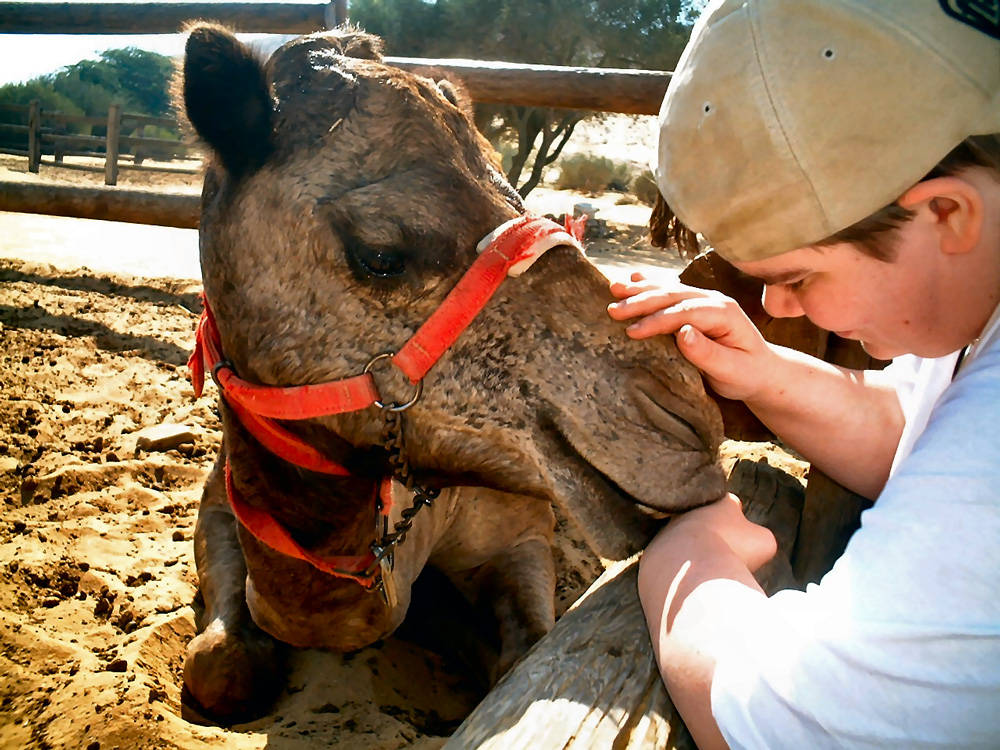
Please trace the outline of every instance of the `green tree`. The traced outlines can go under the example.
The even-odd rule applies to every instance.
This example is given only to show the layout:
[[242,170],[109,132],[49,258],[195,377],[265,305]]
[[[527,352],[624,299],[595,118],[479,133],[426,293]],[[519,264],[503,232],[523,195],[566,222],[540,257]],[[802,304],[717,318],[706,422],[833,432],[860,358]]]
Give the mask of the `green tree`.
[[[25,83],[0,86],[0,105],[26,106],[33,99],[39,99],[43,111],[94,116],[107,115],[110,104],[117,102],[126,112],[166,117],[170,112],[169,84],[175,67],[169,57],[131,47],[105,51],[98,60],[85,60],[65,67],[55,73],[39,77]],[[0,142],[9,147],[24,148],[24,136],[0,128]],[[105,126],[97,125],[92,128],[71,124],[65,127],[67,132],[103,134]],[[27,122],[27,114],[7,112],[3,117],[4,121],[23,125]],[[159,138],[177,134],[161,132]]]
[[[391,54],[424,57],[458,57],[556,65],[660,69],[671,70],[679,58],[703,1],[697,0],[502,0],[486,3],[476,0],[354,0],[351,5],[352,20],[371,32],[384,37]],[[591,113],[561,109],[478,104],[476,108],[477,125],[504,152],[510,152],[508,178],[524,196],[540,181],[543,169],[558,157],[577,124]]]
[[116,79],[118,88],[137,104],[141,113],[164,117],[170,113],[170,81],[174,72],[174,65],[170,57],[132,47],[108,50],[101,55],[101,61]]

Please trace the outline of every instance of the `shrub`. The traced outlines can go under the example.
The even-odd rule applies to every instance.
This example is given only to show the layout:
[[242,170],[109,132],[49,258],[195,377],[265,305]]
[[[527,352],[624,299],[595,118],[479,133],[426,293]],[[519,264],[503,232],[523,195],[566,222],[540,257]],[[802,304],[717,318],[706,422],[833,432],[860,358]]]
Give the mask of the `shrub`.
[[558,163],[560,174],[556,182],[556,188],[578,190],[583,192],[596,193],[611,189],[624,190],[631,180],[631,170],[628,164],[614,161],[605,157],[586,154],[574,154],[562,158]]
[[641,172],[634,177],[630,186],[631,192],[638,200],[647,205],[654,205],[659,191],[655,179],[651,170],[648,169]]

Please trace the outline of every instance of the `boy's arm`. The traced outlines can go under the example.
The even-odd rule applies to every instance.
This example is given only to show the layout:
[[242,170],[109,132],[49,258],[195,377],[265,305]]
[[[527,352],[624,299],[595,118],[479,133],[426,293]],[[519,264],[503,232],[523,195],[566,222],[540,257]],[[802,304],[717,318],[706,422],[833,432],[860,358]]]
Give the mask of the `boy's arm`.
[[775,353],[775,374],[773,385],[745,402],[757,417],[787,444],[807,458],[814,465],[840,484],[867,498],[877,499],[888,478],[889,470],[904,427],[904,419],[895,389],[881,371],[858,371],[839,367],[790,349],[769,345]]
[[684,357],[701,370],[715,391],[726,398],[742,400],[775,434],[836,481],[866,497],[875,498],[884,486],[904,422],[897,396],[889,381],[878,372],[846,370],[790,349],[768,344],[735,301],[716,292],[681,286],[662,288],[648,282],[612,285],[612,292],[623,299],[609,307],[609,315],[618,320],[638,318],[627,330],[630,337],[643,338],[661,334],[675,334],[678,348]]
[[737,497],[729,495],[720,501],[684,514],[673,521],[653,540],[640,559],[639,591],[657,662],[671,698],[700,749],[727,747],[711,710],[711,688],[716,659],[716,647],[732,638],[740,628],[742,607],[756,605],[765,596],[751,574],[774,555],[777,546],[771,532],[746,520]]

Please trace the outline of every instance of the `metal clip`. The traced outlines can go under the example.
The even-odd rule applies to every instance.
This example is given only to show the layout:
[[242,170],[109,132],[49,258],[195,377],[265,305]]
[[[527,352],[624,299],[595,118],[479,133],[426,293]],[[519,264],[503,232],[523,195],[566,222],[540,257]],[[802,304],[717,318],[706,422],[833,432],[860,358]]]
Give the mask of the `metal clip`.
[[380,572],[380,578],[378,586],[380,592],[387,607],[391,610],[395,609],[398,604],[398,599],[397,592],[393,576],[393,564],[392,560],[393,556],[391,552],[379,560]]

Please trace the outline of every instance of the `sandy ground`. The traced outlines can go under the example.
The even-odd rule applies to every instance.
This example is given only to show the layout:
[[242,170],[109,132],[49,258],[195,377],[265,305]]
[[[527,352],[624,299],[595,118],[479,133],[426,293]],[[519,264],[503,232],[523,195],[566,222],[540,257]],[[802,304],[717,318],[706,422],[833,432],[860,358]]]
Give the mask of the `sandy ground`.
[[[59,218],[0,213],[0,390],[0,495],[4,502],[0,531],[0,748],[301,748],[321,746],[380,750],[439,747],[482,695],[458,666],[439,655],[396,637],[346,656],[308,650],[291,652],[287,685],[270,713],[251,723],[228,728],[204,726],[182,705],[180,671],[186,643],[193,637],[198,606],[191,540],[202,483],[214,459],[220,436],[212,386],[196,401],[185,370],[198,310],[197,237],[193,231]],[[533,209],[558,214],[580,201],[594,204],[609,231],[589,244],[591,255],[610,277],[636,266],[675,274],[681,263],[648,246],[644,238],[648,207],[620,203],[621,195],[588,196],[541,189],[532,198]],[[566,528],[558,552],[560,612],[565,609],[599,570]],[[166,423],[186,426],[194,440],[171,450],[149,452],[136,449],[141,430]],[[43,167],[40,177],[25,174],[23,158],[0,160],[0,179],[36,179],[101,184],[101,175]],[[198,190],[194,181],[124,171],[122,183]],[[729,445],[728,455],[774,456],[772,445]],[[789,459],[788,467],[801,476],[806,466]]]

